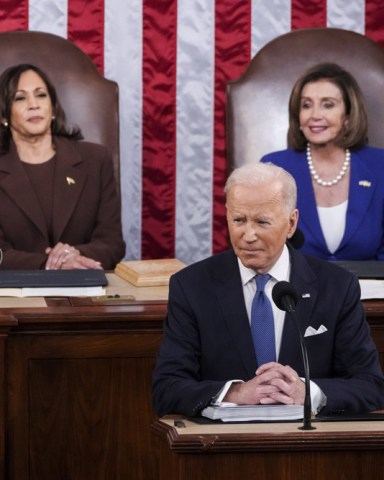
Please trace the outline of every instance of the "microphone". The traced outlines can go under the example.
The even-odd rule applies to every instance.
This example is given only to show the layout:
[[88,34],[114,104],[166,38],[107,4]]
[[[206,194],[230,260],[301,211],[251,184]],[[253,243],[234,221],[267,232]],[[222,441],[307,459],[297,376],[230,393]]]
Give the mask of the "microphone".
[[290,239],[288,240],[291,245],[296,249],[300,249],[303,245],[305,241],[305,238],[303,232],[298,228],[297,227],[294,233]]
[[293,286],[289,283],[285,281],[279,281],[273,288],[272,293],[272,297],[274,302],[279,309],[290,313],[294,312],[298,299],[298,295],[296,291]]
[[285,311],[290,314],[294,321],[300,342],[305,374],[305,390],[304,409],[303,426],[299,427],[299,429],[306,430],[312,430],[316,428],[311,425],[311,407],[310,384],[309,366],[307,352],[303,337],[301,333],[299,323],[295,313],[295,309],[298,299],[298,295],[294,287],[288,282],[284,281],[280,281],[272,288],[272,298],[277,307],[281,310]]

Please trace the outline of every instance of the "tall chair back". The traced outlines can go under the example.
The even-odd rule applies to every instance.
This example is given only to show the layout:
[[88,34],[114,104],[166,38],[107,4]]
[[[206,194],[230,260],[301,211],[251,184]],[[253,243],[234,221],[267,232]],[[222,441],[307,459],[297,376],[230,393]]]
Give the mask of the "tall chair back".
[[227,84],[226,124],[227,138],[227,155],[229,171],[245,163],[259,160],[265,153],[287,148],[288,112],[288,101],[293,84],[306,68],[321,62],[336,62],[354,75],[362,90],[367,104],[369,123],[369,144],[373,146],[384,147],[384,49],[375,42],[360,34],[346,30],[330,28],[318,28],[293,31],[277,38],[270,42],[255,55],[244,74],[239,78]]
[[69,126],[78,125],[81,129],[85,140],[108,146],[112,154],[118,191],[120,191],[119,144],[119,124],[118,87],[116,82],[108,80],[101,75],[89,57],[70,41],[54,34],[30,31],[0,32],[0,73],[10,66],[22,63],[34,64],[44,70],[52,81],[57,91],[60,102],[64,108]]

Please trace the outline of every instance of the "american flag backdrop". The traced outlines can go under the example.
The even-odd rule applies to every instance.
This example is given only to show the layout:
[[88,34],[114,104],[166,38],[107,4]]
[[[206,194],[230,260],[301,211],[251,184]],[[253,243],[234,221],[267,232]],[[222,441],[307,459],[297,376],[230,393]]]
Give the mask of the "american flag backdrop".
[[252,56],[270,40],[291,30],[318,27],[337,27],[362,33],[384,46],[384,1],[378,0],[73,0],[0,0],[0,31],[33,30],[49,32],[69,39],[87,53],[105,76],[118,82],[120,92],[121,184],[124,234],[127,244],[127,259],[178,257],[182,261],[190,263],[227,248],[223,187],[226,176],[225,125],[225,87],[227,80],[239,77],[244,71]]

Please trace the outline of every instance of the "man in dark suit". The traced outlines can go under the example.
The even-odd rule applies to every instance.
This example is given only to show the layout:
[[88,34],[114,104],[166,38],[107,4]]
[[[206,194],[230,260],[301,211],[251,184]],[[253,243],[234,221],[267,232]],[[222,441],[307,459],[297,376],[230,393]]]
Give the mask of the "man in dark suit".
[[[295,325],[271,300],[272,287],[279,281],[289,281],[299,294],[296,313],[307,348],[311,378],[312,411],[324,413],[357,413],[383,408],[384,379],[360,299],[359,281],[354,275],[339,267],[320,259],[305,256],[288,245],[287,241],[294,234],[298,219],[296,204],[296,185],[292,176],[280,167],[257,162],[237,169],[229,177],[226,186],[228,228],[233,249],[191,265],[173,276],[170,282],[168,315],[153,377],[153,400],[158,415],[171,414],[196,415],[211,402],[227,401],[239,404],[303,404],[305,393],[303,362]],[[270,278],[265,287],[265,294],[272,304],[275,358],[265,363],[257,359],[260,353],[253,343],[253,299],[256,291],[256,275],[270,274]],[[264,335],[264,326],[255,335]]]

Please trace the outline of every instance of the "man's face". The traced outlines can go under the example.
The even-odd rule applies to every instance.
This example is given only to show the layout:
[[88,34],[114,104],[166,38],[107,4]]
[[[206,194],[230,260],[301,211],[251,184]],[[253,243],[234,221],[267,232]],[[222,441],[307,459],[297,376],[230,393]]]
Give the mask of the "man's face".
[[259,273],[266,273],[276,263],[282,252],[286,240],[292,236],[297,226],[298,214],[297,208],[289,213],[282,197],[280,180],[275,182],[255,187],[240,185],[234,185],[227,194],[227,220],[231,242],[235,252],[245,266],[253,269]]

